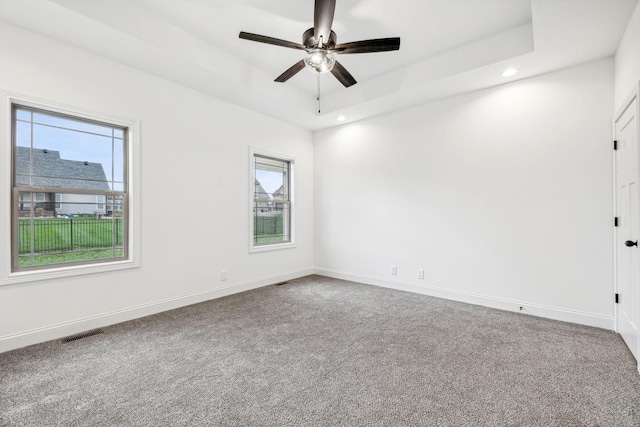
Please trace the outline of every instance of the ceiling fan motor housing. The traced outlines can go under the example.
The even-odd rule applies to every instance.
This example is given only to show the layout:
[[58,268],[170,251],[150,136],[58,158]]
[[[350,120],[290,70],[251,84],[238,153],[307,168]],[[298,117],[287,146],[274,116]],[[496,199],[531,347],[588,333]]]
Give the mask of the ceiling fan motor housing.
[[[319,44],[319,40],[316,39],[314,33],[314,28],[311,28],[303,33],[303,44],[307,49],[317,48]],[[323,40],[323,48],[333,49],[336,45],[337,37],[334,31],[330,32],[329,40]]]

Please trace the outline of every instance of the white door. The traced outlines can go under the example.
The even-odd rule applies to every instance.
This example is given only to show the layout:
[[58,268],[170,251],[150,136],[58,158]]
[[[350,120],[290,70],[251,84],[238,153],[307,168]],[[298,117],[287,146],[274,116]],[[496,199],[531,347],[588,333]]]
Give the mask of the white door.
[[635,358],[639,361],[640,282],[640,249],[637,245],[640,237],[640,185],[638,173],[639,151],[637,109],[637,95],[617,119],[615,125],[617,145],[616,158],[616,208],[618,220],[618,226],[616,230],[617,278],[616,291],[618,295],[617,315],[617,328]]

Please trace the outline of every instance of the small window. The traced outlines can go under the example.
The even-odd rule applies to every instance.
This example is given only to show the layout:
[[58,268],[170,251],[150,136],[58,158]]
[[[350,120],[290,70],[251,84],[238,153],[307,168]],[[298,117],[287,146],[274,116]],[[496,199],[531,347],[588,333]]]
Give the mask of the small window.
[[106,196],[104,195],[100,195],[96,196],[96,209],[100,211],[104,211],[105,209]]
[[251,251],[253,252],[290,247],[294,246],[293,195],[293,169],[294,163],[293,159],[280,155],[258,152],[252,152],[251,160],[252,164],[251,187]]
[[[128,227],[127,207],[128,199],[128,127],[24,105],[12,104],[13,201],[12,206],[12,271],[16,272],[74,265],[129,260]],[[105,215],[107,200],[116,200],[121,207],[118,215]]]

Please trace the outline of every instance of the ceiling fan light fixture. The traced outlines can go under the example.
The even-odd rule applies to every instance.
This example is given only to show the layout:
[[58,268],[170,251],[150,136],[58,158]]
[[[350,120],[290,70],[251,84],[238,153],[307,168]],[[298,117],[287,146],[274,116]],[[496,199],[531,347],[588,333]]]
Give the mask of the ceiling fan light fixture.
[[304,59],[305,65],[312,71],[318,74],[322,74],[330,72],[333,68],[336,62],[335,58],[333,54],[322,49],[315,49],[307,53]]

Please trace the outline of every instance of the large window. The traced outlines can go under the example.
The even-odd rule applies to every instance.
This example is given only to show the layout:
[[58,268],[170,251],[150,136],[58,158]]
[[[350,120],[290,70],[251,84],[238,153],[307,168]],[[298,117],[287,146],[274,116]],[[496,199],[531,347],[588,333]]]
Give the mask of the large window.
[[13,103],[12,108],[12,194],[11,257],[12,271],[17,272],[65,266],[100,263],[127,260],[129,248],[127,204],[129,203],[128,160],[129,129],[125,126]]
[[293,230],[293,159],[279,155],[253,151],[251,157],[252,166],[251,187],[251,251],[258,251],[290,247],[294,245]]

